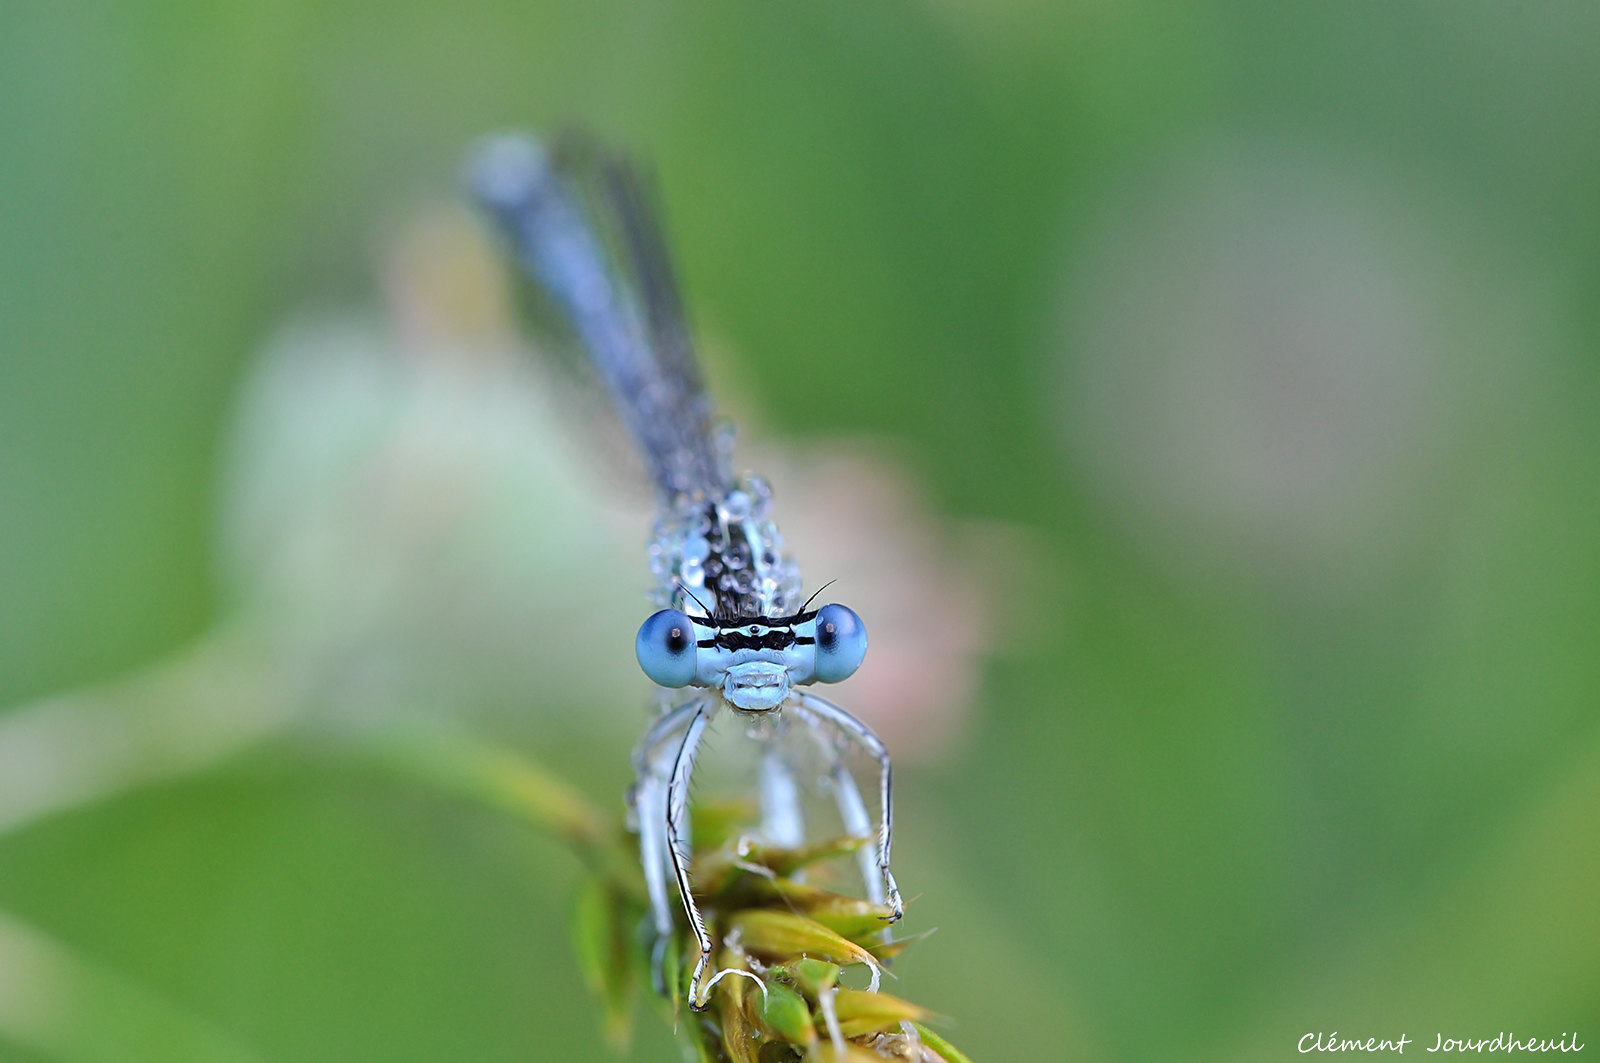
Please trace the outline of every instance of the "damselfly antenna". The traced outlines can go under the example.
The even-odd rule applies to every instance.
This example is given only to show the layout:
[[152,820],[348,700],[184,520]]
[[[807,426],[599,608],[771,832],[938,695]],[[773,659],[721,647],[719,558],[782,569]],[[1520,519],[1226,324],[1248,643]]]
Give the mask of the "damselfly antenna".
[[811,604],[820,595],[838,580],[830,580],[817,589],[800,607],[797,611],[797,615],[804,614]]

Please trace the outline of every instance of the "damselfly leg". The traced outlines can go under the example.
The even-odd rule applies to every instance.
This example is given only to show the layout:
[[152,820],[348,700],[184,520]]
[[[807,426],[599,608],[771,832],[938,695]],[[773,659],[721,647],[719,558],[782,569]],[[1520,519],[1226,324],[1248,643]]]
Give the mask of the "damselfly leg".
[[[809,717],[813,727],[825,723],[871,755],[879,766],[880,821],[877,833],[876,862],[881,878],[884,902],[889,909],[888,922],[898,921],[903,913],[903,901],[890,867],[890,855],[892,844],[892,783],[890,758],[886,747],[868,727],[846,711],[815,695],[801,693],[796,696],[796,707],[803,717]],[[846,829],[852,829],[848,819],[857,817],[854,812],[846,812],[843,804],[853,792],[857,808],[861,806],[860,795],[841,764],[835,772],[836,787],[841,772],[849,785],[840,792],[841,813],[847,817]]]
[[689,998],[691,1006],[698,1009],[705,1005],[702,977],[710,959],[713,945],[703,917],[694,899],[689,876],[689,786],[697,752],[713,708],[703,704],[695,713],[689,724],[675,758],[667,792],[666,827],[668,854],[684,908],[700,952],[690,981]]

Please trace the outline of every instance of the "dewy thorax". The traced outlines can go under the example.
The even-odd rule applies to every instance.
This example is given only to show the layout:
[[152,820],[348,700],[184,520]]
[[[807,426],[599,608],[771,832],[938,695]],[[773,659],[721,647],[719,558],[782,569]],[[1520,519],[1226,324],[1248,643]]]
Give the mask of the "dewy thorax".
[[769,515],[772,491],[763,478],[747,475],[719,498],[711,501],[683,496],[657,520],[649,552],[657,586],[654,598],[662,607],[687,608],[694,604],[718,618],[782,616],[799,606],[801,587],[798,565],[783,553],[781,535]]

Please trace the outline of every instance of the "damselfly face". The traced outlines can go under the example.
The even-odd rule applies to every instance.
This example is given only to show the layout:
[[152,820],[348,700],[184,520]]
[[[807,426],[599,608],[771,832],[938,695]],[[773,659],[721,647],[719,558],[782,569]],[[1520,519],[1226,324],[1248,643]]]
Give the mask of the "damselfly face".
[[692,616],[678,609],[664,609],[650,616],[640,628],[636,641],[636,655],[646,675],[661,686],[672,688],[694,686],[720,690],[724,699],[736,709],[750,714],[775,710],[789,694],[791,686],[820,682],[839,682],[855,672],[865,656],[867,641],[861,618],[845,605],[831,604],[816,610],[785,617],[720,619]]

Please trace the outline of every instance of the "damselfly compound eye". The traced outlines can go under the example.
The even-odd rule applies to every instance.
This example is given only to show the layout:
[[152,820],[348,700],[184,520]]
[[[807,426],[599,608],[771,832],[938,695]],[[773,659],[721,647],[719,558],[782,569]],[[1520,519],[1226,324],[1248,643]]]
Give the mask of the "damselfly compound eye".
[[819,682],[832,683],[842,681],[854,673],[863,661],[867,646],[865,629],[858,615],[846,606],[831,603],[819,610],[816,620],[816,653],[815,676]]
[[663,687],[680,688],[689,684],[696,675],[696,638],[693,623],[686,614],[678,610],[664,609],[652,615],[642,624],[636,639],[636,653],[640,666],[650,679]]

